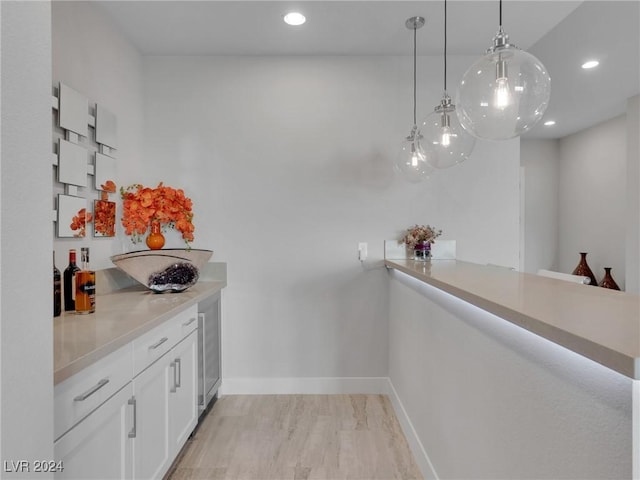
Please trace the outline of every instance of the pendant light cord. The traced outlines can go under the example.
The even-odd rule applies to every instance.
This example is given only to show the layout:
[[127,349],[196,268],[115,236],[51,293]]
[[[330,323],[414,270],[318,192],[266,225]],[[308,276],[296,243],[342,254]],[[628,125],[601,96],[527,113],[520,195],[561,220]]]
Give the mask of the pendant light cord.
[[444,90],[445,96],[447,91],[447,0],[444,0]]
[[413,57],[413,126],[417,125],[416,118],[416,101],[417,103],[416,96],[416,46],[417,28],[414,24],[414,34]]
[[499,24],[501,30],[502,28],[502,0],[499,0]]

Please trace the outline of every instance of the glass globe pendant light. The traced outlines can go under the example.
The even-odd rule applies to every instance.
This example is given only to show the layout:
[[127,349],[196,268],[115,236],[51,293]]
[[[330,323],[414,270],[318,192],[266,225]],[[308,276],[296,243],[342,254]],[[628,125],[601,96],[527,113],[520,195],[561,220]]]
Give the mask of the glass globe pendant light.
[[535,126],[543,116],[549,103],[551,79],[544,65],[534,56],[509,43],[509,39],[502,26],[502,0],[500,0],[500,22],[499,29],[493,40],[494,44],[487,51],[485,55],[471,66],[463,76],[458,91],[456,99],[458,116],[462,125],[476,137],[491,140],[505,140],[521,135]]
[[459,122],[456,112],[456,106],[452,103],[447,91],[447,0],[444,0],[444,94],[439,105],[435,107],[433,112],[421,122],[420,129],[424,137],[425,148],[429,153],[428,160],[433,167],[441,169],[450,167],[462,162],[468,158],[475,145],[475,138],[466,131]]
[[405,21],[406,28],[414,30],[413,67],[413,125],[410,133],[403,142],[395,163],[396,170],[408,181],[415,183],[425,180],[434,170],[427,160],[427,155],[424,150],[421,142],[423,137],[418,129],[416,119],[416,35],[417,29],[422,27],[426,20],[422,17],[411,17]]

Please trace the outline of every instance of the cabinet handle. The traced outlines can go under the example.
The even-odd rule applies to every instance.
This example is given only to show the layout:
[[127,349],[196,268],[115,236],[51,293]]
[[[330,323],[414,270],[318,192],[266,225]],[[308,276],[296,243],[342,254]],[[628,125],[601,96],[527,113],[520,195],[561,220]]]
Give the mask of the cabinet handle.
[[176,383],[175,382],[176,388],[182,387],[181,386],[181,360],[180,358],[176,358],[175,361],[175,363],[177,367],[178,375],[178,379]]
[[177,383],[176,379],[177,371],[177,367],[175,362],[171,362],[170,365],[171,368],[173,368],[173,385],[170,389],[171,394],[172,393],[175,393],[177,389]]
[[137,432],[137,404],[136,400],[134,396],[132,396],[128,401],[128,405],[132,405],[133,407],[133,425],[131,430],[128,434],[128,438],[136,438]]
[[205,345],[206,345],[207,331],[207,326],[206,317],[205,313],[199,313],[199,317],[201,321],[199,323],[199,328],[201,328],[201,338],[200,336],[200,332],[198,332],[198,342],[202,341],[202,353],[201,358],[198,359],[198,368],[200,376],[199,376],[198,380],[203,386],[203,391],[205,394],[202,395],[201,402],[201,407],[204,408],[207,406],[206,398],[206,392],[205,392],[207,383],[206,380],[206,375],[208,371],[206,367],[207,363],[207,355]]
[[156,349],[160,346],[167,341],[168,341],[168,337],[163,337],[157,342],[149,347],[150,350]]
[[100,380],[97,384],[85,392],[75,397],[74,400],[79,402],[85,400],[96,392],[107,384],[109,383],[109,379],[105,378]]
[[184,323],[183,322],[183,326],[188,326],[193,323],[197,319],[194,317],[192,318],[188,321]]

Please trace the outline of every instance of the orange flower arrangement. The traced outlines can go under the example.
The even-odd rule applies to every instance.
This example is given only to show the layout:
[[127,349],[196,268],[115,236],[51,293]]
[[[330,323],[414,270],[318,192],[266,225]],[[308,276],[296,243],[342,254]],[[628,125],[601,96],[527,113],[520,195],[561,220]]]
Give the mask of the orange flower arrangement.
[[131,185],[125,189],[121,187],[120,192],[123,203],[123,211],[122,224],[127,235],[131,235],[133,244],[141,241],[141,236],[145,234],[152,221],[158,221],[163,227],[174,228],[180,232],[187,245],[194,240],[194,232],[195,228],[192,222],[193,216],[191,199],[186,197],[182,189],[176,189],[166,186],[162,182],[155,188],[151,188],[138,184]]

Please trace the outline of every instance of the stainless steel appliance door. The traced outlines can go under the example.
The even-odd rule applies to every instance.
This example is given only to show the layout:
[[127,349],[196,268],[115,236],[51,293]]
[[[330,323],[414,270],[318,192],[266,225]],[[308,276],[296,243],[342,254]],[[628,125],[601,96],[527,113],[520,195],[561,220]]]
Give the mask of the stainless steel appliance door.
[[204,411],[211,400],[216,394],[220,384],[221,372],[221,353],[220,349],[221,317],[221,299],[219,291],[217,294],[203,301],[198,304],[199,322],[198,336],[199,384],[199,401],[200,409]]

